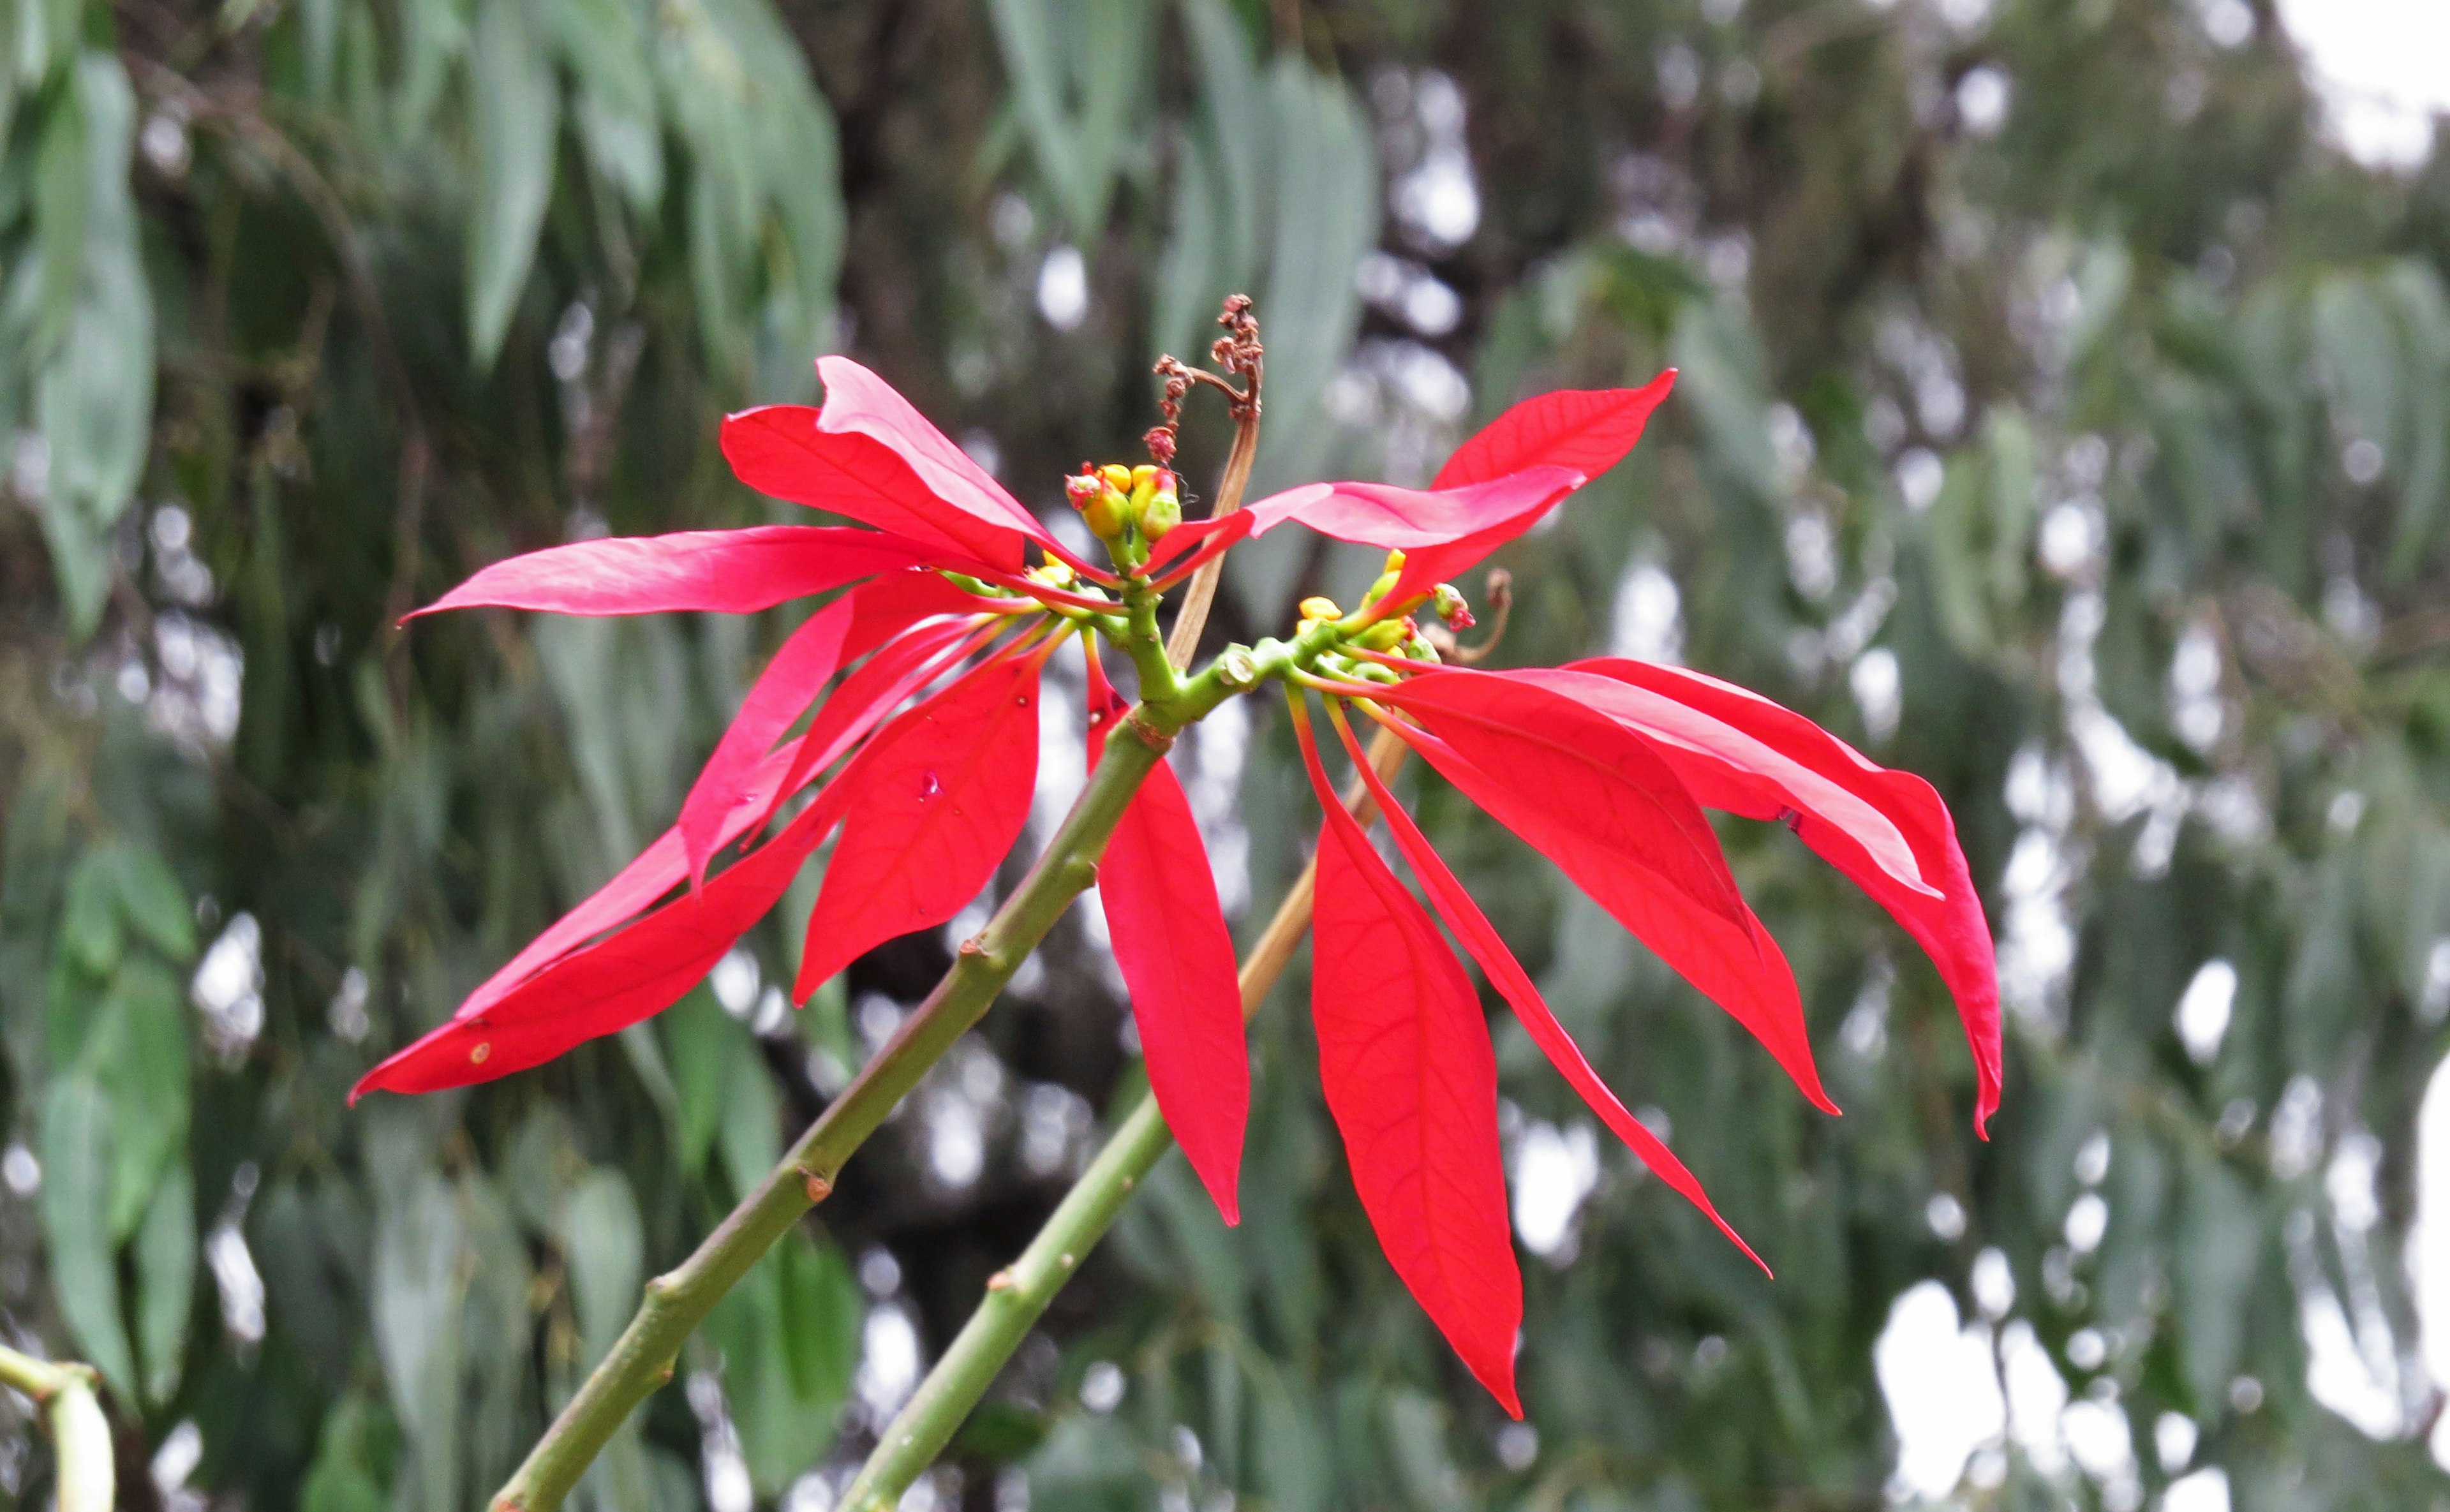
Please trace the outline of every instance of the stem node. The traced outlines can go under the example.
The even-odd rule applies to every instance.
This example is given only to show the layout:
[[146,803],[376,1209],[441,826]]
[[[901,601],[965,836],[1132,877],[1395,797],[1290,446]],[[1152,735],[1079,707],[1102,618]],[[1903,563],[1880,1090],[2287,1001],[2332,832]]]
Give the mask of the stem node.
[[826,1176],[814,1172],[804,1173],[804,1190],[811,1207],[824,1202],[833,1190],[831,1182]]

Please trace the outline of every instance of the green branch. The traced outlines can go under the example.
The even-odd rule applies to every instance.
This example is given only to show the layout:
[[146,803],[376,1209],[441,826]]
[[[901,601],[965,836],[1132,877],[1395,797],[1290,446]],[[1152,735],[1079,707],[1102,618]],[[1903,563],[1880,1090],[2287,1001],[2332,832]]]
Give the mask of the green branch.
[[[844,1512],[891,1512],[906,1490],[944,1448],[1027,1334],[1175,1140],[1152,1095],[1144,1095],[1014,1265],[995,1276],[969,1321],[889,1426],[842,1502]],[[1239,983],[1245,1018],[1266,999],[1311,920],[1315,885],[1315,861],[1301,873],[1240,969]],[[1408,750],[1401,741],[1383,729],[1374,738],[1368,756],[1383,776],[1391,776]],[[1357,784],[1344,795],[1346,806],[1367,824],[1371,815],[1368,790]]]
[[110,1430],[96,1395],[96,1373],[87,1365],[46,1362],[0,1346],[0,1385],[14,1388],[41,1407],[54,1447],[56,1484],[54,1502],[58,1512],[110,1512],[115,1497],[114,1449]]

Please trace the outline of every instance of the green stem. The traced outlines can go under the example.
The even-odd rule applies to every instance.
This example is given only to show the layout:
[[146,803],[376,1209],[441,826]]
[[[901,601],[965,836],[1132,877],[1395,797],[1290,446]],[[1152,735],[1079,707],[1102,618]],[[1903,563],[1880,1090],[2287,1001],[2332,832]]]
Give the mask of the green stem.
[[1175,1141],[1152,1099],[1144,1099],[1105,1146],[1018,1261],[990,1280],[988,1292],[945,1354],[885,1434],[841,1504],[845,1512],[890,1512],[912,1483],[938,1456],[1090,1249],[1103,1236],[1139,1182]]
[[[1013,1267],[994,1277],[974,1314],[889,1426],[841,1502],[844,1512],[888,1512],[945,1446],[1057,1294],[1118,1216],[1125,1204],[1175,1141],[1152,1095],[1143,1095]],[[1295,882],[1241,967],[1238,979],[1246,1019],[1266,999],[1310,921],[1314,895],[1314,862]],[[1370,746],[1369,759],[1383,776],[1391,776],[1408,750],[1399,739],[1382,728]],[[1368,789],[1357,783],[1344,794],[1345,804],[1366,824],[1372,812]]]
[[88,1366],[46,1362],[0,1346],[0,1383],[26,1395],[41,1407],[53,1443],[56,1464],[55,1504],[59,1512],[110,1512],[115,1495],[115,1466],[112,1436],[95,1391],[96,1374]]

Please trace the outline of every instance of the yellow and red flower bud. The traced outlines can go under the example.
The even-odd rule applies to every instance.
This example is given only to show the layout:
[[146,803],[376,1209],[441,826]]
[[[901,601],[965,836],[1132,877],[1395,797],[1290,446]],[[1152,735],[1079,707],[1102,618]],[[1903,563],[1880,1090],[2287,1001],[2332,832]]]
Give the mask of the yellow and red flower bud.
[[1130,518],[1128,496],[1115,486],[1114,475],[1120,473],[1126,485],[1129,481],[1129,471],[1115,465],[1099,470],[1085,465],[1081,473],[1066,478],[1066,497],[1097,537],[1107,542],[1120,538]]
[[1451,583],[1439,583],[1432,593],[1434,611],[1440,619],[1452,630],[1470,629],[1476,622],[1462,593]]

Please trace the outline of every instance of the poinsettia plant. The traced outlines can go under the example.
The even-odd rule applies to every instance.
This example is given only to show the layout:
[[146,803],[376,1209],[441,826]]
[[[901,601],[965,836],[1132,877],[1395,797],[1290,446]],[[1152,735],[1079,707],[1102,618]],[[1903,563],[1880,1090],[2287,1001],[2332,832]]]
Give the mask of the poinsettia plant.
[[[651,1286],[638,1318],[496,1504],[553,1504],[620,1417],[662,1379],[687,1328],[807,1206],[924,1067],[974,1020],[1070,900],[1096,880],[1158,1112],[1228,1223],[1234,1222],[1251,1085],[1243,1017],[1257,994],[1237,961],[1190,803],[1163,757],[1176,733],[1234,697],[1279,686],[1325,814],[1311,879],[1312,998],[1322,1082],[1363,1205],[1392,1267],[1476,1378],[1518,1417],[1512,1363],[1523,1295],[1507,1226],[1494,1057],[1481,1002],[1449,933],[1573,1088],[1642,1160],[1750,1253],[1689,1171],[1597,1076],[1490,923],[1397,801],[1351,727],[1355,710],[1554,863],[1621,924],[1758,1038],[1812,1103],[1835,1113],[1816,1070],[1797,986],[1778,945],[1738,892],[1706,810],[1783,824],[1885,907],[1931,957],[1956,998],[1976,1068],[1976,1130],[1997,1106],[2001,1048],[1990,934],[1945,807],[1924,781],[1878,766],[1796,712],[1696,671],[1614,657],[1516,671],[1463,665],[1452,632],[1472,623],[1455,580],[1629,452],[1674,382],[1671,371],[1640,389],[1553,392],[1520,403],[1460,447],[1426,490],[1366,482],[1312,483],[1235,509],[1255,435],[1263,363],[1247,300],[1231,302],[1215,355],[1231,378],[1173,363],[1148,465],[1083,466],[1065,490],[1106,560],[1077,552],[876,375],[841,356],[822,359],[823,405],[755,408],[724,421],[723,451],[743,484],[854,521],[576,542],[491,566],[419,613],[479,606],[586,614],[755,611],[831,594],[776,650],[661,838],[471,994],[451,1019],[371,1070],[357,1090],[436,1091],[518,1072],[660,1011],[697,983],[830,840],[793,996],[798,1002],[878,943],[949,921],[987,885],[1023,830],[1036,783],[1045,664],[1077,642],[1084,660],[1090,779],[1056,837],[931,998],[690,1262]],[[1223,552],[1286,525],[1388,551],[1387,569],[1350,611],[1314,597],[1286,632],[1186,668]],[[1196,383],[1223,390],[1239,422],[1235,458],[1211,517],[1185,521],[1171,461],[1180,401]],[[1309,710],[1316,697],[1364,785],[1351,806],[1332,788]],[[1374,807],[1430,907],[1390,868],[1363,827]],[[1170,651],[1159,626],[1168,596],[1188,586]],[[1108,653],[1129,669],[1130,698],[1106,674]]]

